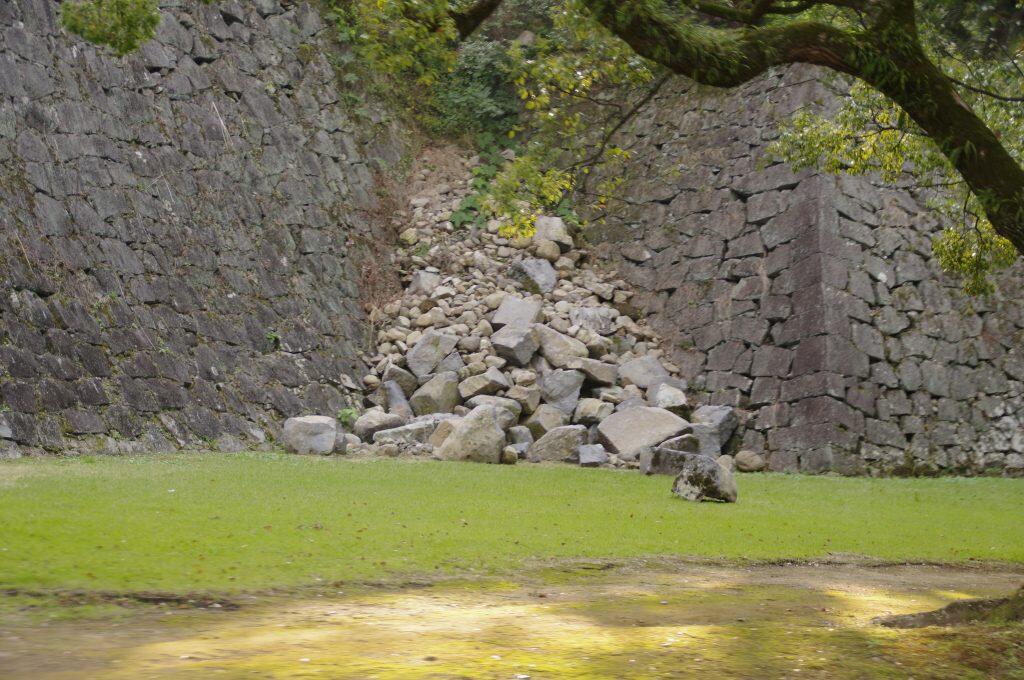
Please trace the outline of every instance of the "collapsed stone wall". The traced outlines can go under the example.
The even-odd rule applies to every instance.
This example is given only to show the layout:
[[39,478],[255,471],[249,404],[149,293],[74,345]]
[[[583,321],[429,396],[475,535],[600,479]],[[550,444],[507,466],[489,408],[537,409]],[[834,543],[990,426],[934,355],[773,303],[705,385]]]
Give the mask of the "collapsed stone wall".
[[310,411],[335,414],[364,370],[356,355],[368,332],[359,307],[361,269],[372,267],[367,244],[385,241],[374,215],[379,209],[380,169],[397,163],[405,149],[395,124],[351,116],[327,55],[329,32],[314,6],[282,0],[164,3],[157,38],[124,59],[114,58],[62,32],[54,0],[6,0],[0,8],[0,322],[0,458],[38,449],[66,452],[77,447],[114,452],[166,448],[213,440],[226,449],[263,441],[284,417]]
[[632,299],[671,344],[670,354],[690,380],[713,403],[736,405],[750,413],[741,447],[766,453],[772,470],[855,474],[1024,473],[1024,270],[1018,264],[1001,279],[998,295],[989,300],[964,296],[959,283],[944,275],[931,257],[931,242],[941,224],[909,187],[893,188],[867,178],[825,176],[766,162],[765,148],[776,136],[776,125],[802,106],[828,104],[828,95],[813,69],[795,68],[730,92],[710,91],[679,81],[661,94],[620,143],[633,151],[625,204],[605,226],[591,230],[602,254],[640,293]]

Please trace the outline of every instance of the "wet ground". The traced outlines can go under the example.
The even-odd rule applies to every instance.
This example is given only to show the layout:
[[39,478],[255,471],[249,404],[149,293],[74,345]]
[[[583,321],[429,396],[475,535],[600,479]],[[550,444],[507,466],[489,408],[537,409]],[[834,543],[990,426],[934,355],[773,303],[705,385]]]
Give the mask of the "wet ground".
[[0,678],[520,678],[854,678],[875,677],[916,678],[1024,677],[1024,626],[981,626],[893,630],[871,623],[874,617],[930,610],[963,598],[1005,596],[1024,583],[1024,567],[877,566],[864,563],[743,566],[654,560],[610,564],[597,562],[534,566],[506,579],[455,580],[237,596],[219,606],[206,600],[197,608],[182,603],[110,605],[66,611],[37,599],[5,612],[0,629]]

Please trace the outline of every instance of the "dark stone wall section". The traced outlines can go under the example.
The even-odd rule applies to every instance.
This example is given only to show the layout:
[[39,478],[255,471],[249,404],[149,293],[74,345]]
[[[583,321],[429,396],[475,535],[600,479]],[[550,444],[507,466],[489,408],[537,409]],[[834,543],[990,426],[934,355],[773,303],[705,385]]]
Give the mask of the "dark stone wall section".
[[931,238],[941,229],[937,219],[909,188],[892,188],[865,178],[824,176],[764,163],[765,147],[776,135],[776,125],[804,104],[829,102],[813,70],[797,68],[728,93],[700,91],[682,82],[659,98],[623,144],[632,148],[634,165],[626,194],[634,201],[594,237],[605,242],[597,249],[640,291],[634,303],[651,315],[654,328],[672,342],[673,357],[709,402],[739,406],[749,414],[742,446],[768,454],[771,470],[861,474],[1024,474],[1024,295],[1024,270],[1018,265],[1003,278],[1001,293],[991,300],[965,297],[958,282],[943,275],[931,256]]
[[[200,3],[192,0],[164,2],[158,38],[127,58],[116,59],[61,32],[54,0],[7,0],[0,4],[0,409],[0,457],[14,457],[33,450],[131,452],[211,442],[227,450],[268,439],[284,416],[313,412],[332,414],[346,404],[346,390],[362,372],[356,355],[367,331],[359,307],[354,242],[379,239],[376,169],[397,163],[404,149],[393,129],[350,119],[323,43],[328,37],[323,20],[309,4],[273,1]],[[363,131],[384,128],[369,147]]]

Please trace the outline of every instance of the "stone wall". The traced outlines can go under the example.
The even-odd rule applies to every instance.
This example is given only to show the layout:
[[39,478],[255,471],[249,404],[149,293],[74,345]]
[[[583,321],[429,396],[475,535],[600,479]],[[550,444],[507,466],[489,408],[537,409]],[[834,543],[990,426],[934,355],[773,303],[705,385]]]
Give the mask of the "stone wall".
[[201,3],[194,0],[165,1],[158,37],[129,58],[116,59],[61,32],[54,0],[6,0],[0,4],[0,368],[0,458],[34,450],[67,451],[77,448],[118,452],[212,442],[227,450],[266,439],[282,417],[305,412],[333,413],[346,403],[346,387],[364,371],[355,357],[367,331],[359,307],[359,271],[373,266],[364,253],[366,244],[384,241],[377,220],[380,167],[398,162],[404,147],[389,124],[350,116],[323,45],[330,39],[321,16],[308,4],[271,0]]
[[742,446],[768,454],[771,470],[855,474],[1024,473],[1024,270],[1018,265],[1003,278],[1000,295],[992,300],[966,297],[930,258],[930,242],[940,226],[909,188],[892,188],[866,178],[824,176],[764,163],[765,146],[776,136],[776,125],[799,107],[828,100],[813,71],[800,67],[727,93],[702,90],[679,81],[661,95],[622,142],[634,151],[625,207],[592,237],[605,243],[597,249],[642,293],[634,299],[663,337],[671,338],[673,358],[708,401],[742,407],[749,415]]

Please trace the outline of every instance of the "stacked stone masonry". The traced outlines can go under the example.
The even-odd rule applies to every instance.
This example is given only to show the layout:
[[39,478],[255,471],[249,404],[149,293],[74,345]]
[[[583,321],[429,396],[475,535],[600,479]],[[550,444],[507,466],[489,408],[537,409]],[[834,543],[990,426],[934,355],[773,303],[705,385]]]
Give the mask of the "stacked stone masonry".
[[[54,0],[5,0],[0,5],[0,369],[0,458],[33,451],[162,449],[213,442],[227,450],[264,441],[285,417],[304,412],[336,413],[364,370],[356,356],[367,332],[359,307],[357,250],[362,242],[383,241],[373,213],[378,207],[375,161],[394,165],[404,148],[384,122],[352,121],[322,44],[331,38],[320,15],[308,4],[277,1],[163,2],[158,37],[122,60],[68,36],[60,29]],[[376,141],[362,139],[368,129],[383,130]]]
[[864,474],[1024,474],[1024,271],[1018,265],[1005,275],[993,300],[964,296],[959,283],[942,274],[931,254],[931,240],[941,227],[935,216],[909,188],[893,188],[867,178],[825,176],[770,163],[765,152],[780,122],[800,107],[829,102],[813,70],[798,68],[730,92],[700,90],[681,81],[658,98],[623,142],[634,154],[627,193],[632,203],[593,237],[606,243],[599,250],[639,292],[631,301],[651,317],[652,327],[672,343],[670,354],[692,386],[702,389],[710,402],[737,406],[748,412],[743,448],[766,453],[772,470]]

